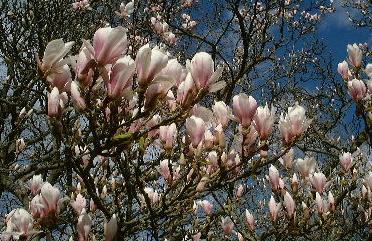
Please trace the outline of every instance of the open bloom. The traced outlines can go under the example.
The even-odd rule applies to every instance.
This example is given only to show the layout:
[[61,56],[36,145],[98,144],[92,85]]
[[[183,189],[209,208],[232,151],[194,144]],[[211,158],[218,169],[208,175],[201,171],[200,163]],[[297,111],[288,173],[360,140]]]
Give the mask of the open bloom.
[[352,166],[353,164],[353,158],[351,154],[352,153],[347,152],[346,153],[342,153],[339,158],[342,169],[346,172],[348,172]]
[[233,98],[233,112],[237,120],[242,126],[246,128],[249,127],[258,107],[257,104],[256,100],[251,96],[248,97],[246,94],[242,93],[238,94],[240,95],[235,95]]
[[30,185],[31,193],[34,195],[40,194],[39,193],[44,182],[43,183],[42,175],[40,174],[38,175],[34,175],[32,179],[30,181]]
[[271,133],[274,122],[276,108],[272,106],[270,112],[270,110],[267,104],[266,103],[265,107],[258,107],[257,110],[256,115],[253,117],[254,123],[255,128],[259,134],[261,140],[267,140]]
[[366,85],[365,84],[362,80],[354,79],[348,82],[348,89],[349,93],[355,101],[359,101],[359,100],[363,99],[367,91]]
[[123,54],[127,47],[127,42],[126,29],[120,26],[114,28],[109,27],[100,28],[96,31],[94,35],[93,42],[94,56],[96,61],[101,65],[112,64]]
[[353,45],[349,44],[347,46],[347,51],[349,56],[349,60],[351,64],[357,68],[358,68],[361,66],[363,54],[362,51],[357,44],[354,43]]
[[194,147],[198,146],[201,141],[203,141],[205,130],[206,132],[206,127],[205,123],[201,118],[193,116],[192,116],[186,120],[186,131],[189,137],[191,142]]
[[327,182],[327,180],[324,174],[320,172],[320,173],[315,172],[311,177],[310,180],[312,185],[316,192],[321,193],[319,194],[323,193],[324,190],[326,186]]
[[89,65],[94,57],[90,51],[89,52],[88,48],[83,45],[81,49],[77,58],[77,60],[75,68],[75,72],[77,76],[78,79],[83,86],[88,86],[92,83],[93,77],[93,70]]
[[210,54],[204,52],[200,52],[195,54],[191,61],[192,62],[187,63],[187,66],[191,74],[197,88],[198,89],[208,90],[212,92],[216,91],[224,87],[224,82],[215,83],[222,74],[222,69],[217,69],[215,72],[214,66],[214,62]]
[[288,112],[285,116],[285,118],[282,113],[279,122],[279,128],[281,132],[283,140],[285,143],[289,143],[302,134],[307,129],[310,124],[310,120],[306,119],[305,113],[305,109],[303,107],[296,104],[294,107],[290,107],[288,108]]
[[316,163],[315,159],[312,157],[306,157],[303,159],[300,158],[296,160],[296,165],[298,170],[301,174],[303,177],[307,177],[312,173],[314,172]]
[[41,65],[41,69],[44,73],[51,72],[54,70],[52,69],[58,68],[65,65],[65,61],[61,61],[71,49],[74,43],[75,42],[70,42],[64,43],[62,39],[57,39],[49,42],[46,47],[42,61]]
[[170,124],[172,125],[166,126],[160,126],[159,131],[159,139],[162,141],[164,149],[168,149],[166,150],[172,149],[177,137],[177,133],[178,133],[176,124],[174,123]]
[[135,70],[135,64],[133,59],[129,56],[124,56],[116,61],[111,70],[109,78],[105,80],[106,88],[107,88],[108,96],[113,99],[117,99],[123,96],[123,94],[132,86],[133,78],[132,80]]
[[167,65],[168,61],[168,56],[156,45],[152,50],[148,44],[141,47],[138,51],[135,62],[138,79],[139,86],[143,88],[147,87],[157,74]]
[[21,208],[20,208],[12,210],[9,214],[6,215],[6,227],[5,236],[10,236],[17,240],[21,237],[27,237],[32,232],[33,228],[33,220],[34,222],[32,215],[28,213],[25,209]]
[[153,107],[157,102],[157,101],[161,100],[165,98],[168,92],[173,86],[173,82],[168,80],[162,76],[158,76],[160,77],[156,77],[154,81],[149,85],[145,93],[145,98],[146,96],[145,102],[145,106],[144,104],[145,109]]
[[82,212],[84,208],[85,210],[86,204],[86,199],[79,193],[76,198],[72,203],[71,201],[71,205],[76,212],[76,213],[80,215]]
[[54,215],[58,213],[59,212],[60,200],[60,192],[57,187],[53,187],[50,183],[46,182],[45,182],[42,187],[39,195],[37,195],[31,200],[30,207],[31,212],[34,217],[41,217],[41,218],[45,217],[49,215]]

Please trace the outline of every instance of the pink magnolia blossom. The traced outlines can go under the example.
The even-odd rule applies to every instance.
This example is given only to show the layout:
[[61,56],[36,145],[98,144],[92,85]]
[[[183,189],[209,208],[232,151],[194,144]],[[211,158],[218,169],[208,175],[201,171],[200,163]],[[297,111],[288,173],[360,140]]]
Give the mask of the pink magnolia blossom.
[[300,158],[296,160],[296,166],[298,170],[301,174],[303,177],[307,177],[315,171],[316,162],[314,158],[312,157],[306,157],[303,159]]
[[199,117],[191,116],[190,118],[186,119],[186,131],[188,135],[193,146],[196,147],[203,141],[204,135],[206,128],[205,122],[200,118]]
[[196,86],[197,90],[207,90],[211,92],[214,92],[219,90],[225,86],[224,82],[216,82],[222,74],[222,68],[218,69],[215,72],[214,66],[214,62],[210,54],[204,52],[200,52],[195,54],[191,61],[187,65],[188,69],[191,74]]
[[353,45],[349,44],[347,46],[347,51],[349,56],[349,60],[352,65],[357,68],[361,67],[362,60],[363,54],[362,50],[358,47],[358,45],[354,43]]
[[278,190],[279,188],[279,173],[276,167],[272,165],[271,165],[269,169],[269,179],[273,190]]
[[287,113],[284,118],[283,113],[282,113],[280,117],[279,124],[279,128],[281,132],[283,140],[286,144],[287,144],[293,141],[303,133],[307,129],[310,124],[310,120],[306,119],[305,113],[305,109],[303,107],[296,104],[295,106],[291,107],[288,108],[288,113]]
[[237,189],[236,194],[237,199],[240,199],[242,197],[244,190],[244,186],[241,184],[240,184]]
[[222,221],[221,223],[224,233],[228,235],[231,234],[234,228],[234,224],[230,217],[226,217],[221,219]]
[[275,222],[276,222],[276,221],[278,217],[279,212],[281,208],[281,204],[280,203],[276,203],[276,202],[273,196],[271,196],[269,203],[269,209],[272,221]]
[[42,187],[40,192],[41,193],[37,195],[31,200],[30,207],[31,212],[34,217],[40,217],[42,218],[50,215],[54,215],[58,214],[59,210],[60,202],[63,199],[60,199],[60,192],[57,187],[53,187],[50,183],[46,182],[45,182]]
[[92,224],[92,220],[90,216],[83,210],[78,219],[77,228],[78,236],[78,240],[81,241],[88,241],[89,235],[89,233],[91,229]]
[[327,179],[324,174],[320,172],[320,173],[315,172],[311,177],[310,180],[312,185],[316,192],[322,194],[325,188],[327,183]]
[[66,92],[64,92],[60,93],[57,87],[54,87],[51,92],[52,93],[48,93],[48,116],[52,117],[56,117],[61,113],[68,98]]
[[168,57],[157,45],[152,49],[147,45],[143,45],[138,51],[135,62],[138,79],[139,86],[143,88],[147,87],[158,73],[167,65],[168,61]]
[[145,93],[145,109],[151,108],[152,107],[156,105],[157,101],[161,100],[165,98],[169,90],[173,87],[174,83],[172,81],[168,81],[166,77],[160,76],[159,76],[149,85]]
[[207,200],[201,200],[203,201],[199,201],[199,204],[203,209],[206,214],[209,215],[213,212],[213,204]]
[[343,172],[348,172],[352,166],[353,164],[353,158],[351,154],[352,153],[347,152],[346,153],[342,153],[339,158],[340,160],[340,164],[342,168],[345,171]]
[[196,93],[195,94],[196,91],[194,82],[190,73],[188,73],[184,81],[181,82],[178,87],[177,92],[177,102],[185,107],[190,105],[192,101],[194,101],[193,97],[194,97]]
[[132,80],[135,70],[135,63],[133,59],[129,56],[124,56],[116,61],[111,70],[109,78],[105,80],[105,83],[109,97],[113,99],[117,99],[123,96],[123,94],[132,86],[133,78]]
[[50,71],[46,78],[49,83],[50,83],[52,87],[56,87],[61,91],[68,90],[71,82],[71,74],[69,66],[66,64],[64,65],[53,67]]
[[159,169],[159,173],[163,176],[165,180],[170,181],[172,180],[171,169],[170,171],[169,165],[172,164],[168,161],[170,160],[164,159],[166,160],[162,160],[160,163]]
[[43,185],[44,184],[43,179],[41,174],[37,175],[34,175],[30,181],[30,189],[32,194],[35,195],[39,194],[40,191]]
[[245,212],[246,222],[250,231],[254,231],[255,229],[255,221],[254,216],[249,212],[250,211],[246,209]]
[[82,214],[83,209],[87,208],[86,207],[86,203],[87,203],[85,198],[79,193],[74,201],[71,202],[71,205],[75,211],[78,215]]
[[118,227],[117,221],[116,214],[113,214],[112,217],[109,222],[104,224],[104,233],[105,241],[113,241],[117,233]]
[[31,234],[33,233],[33,224],[34,220],[31,214],[28,213],[25,209],[21,208],[18,208],[13,210],[8,214],[6,216],[6,229],[4,233],[5,235],[3,236],[13,237],[15,241],[16,239],[17,241],[20,237],[24,237],[26,238]]
[[176,124],[174,123],[170,124],[172,125],[166,126],[160,126],[159,131],[159,139],[162,141],[164,149],[169,150],[171,150],[172,149],[177,137],[177,133],[178,133]]
[[160,198],[158,192],[154,190],[154,189],[150,187],[146,187],[145,189],[144,187],[144,192],[146,193],[149,198],[151,202],[151,204],[155,204],[158,203]]
[[291,184],[292,190],[293,192],[297,192],[299,184],[299,183],[296,173],[294,173],[291,180]]
[[287,192],[286,192],[284,196],[284,199],[283,204],[286,210],[289,217],[290,218],[294,217],[295,212],[295,208],[296,206],[294,201],[291,195]]
[[192,236],[192,241],[199,241],[201,237],[201,232],[198,232],[198,233]]
[[329,191],[328,196],[328,202],[330,210],[334,211],[335,209],[335,200],[333,195],[331,191]]
[[359,101],[363,99],[367,91],[366,85],[365,84],[362,80],[354,79],[348,82],[348,89],[349,93],[354,100],[355,101]]
[[250,125],[253,118],[256,113],[257,107],[257,103],[255,99],[251,96],[248,97],[246,94],[242,93],[233,97],[233,112],[237,120],[243,127],[244,128],[248,128]]
[[58,69],[62,66],[65,66],[66,61],[62,61],[62,60],[70,50],[75,42],[71,42],[63,43],[65,42],[61,39],[57,39],[49,42],[46,47],[42,61],[40,65],[42,71],[47,74],[55,71],[52,69]]
[[80,89],[76,81],[72,81],[71,84],[71,90],[70,88],[71,93],[71,97],[72,101],[77,109],[82,110],[84,110],[86,108],[86,104],[84,98],[81,96]]
[[280,163],[287,169],[290,169],[292,166],[293,161],[294,157],[294,150],[292,147],[287,153],[282,156],[283,157],[279,159]]
[[341,75],[344,80],[349,80],[349,78],[351,75],[348,65],[349,64],[345,61],[344,61],[340,63],[339,62],[337,70],[340,75]]
[[178,87],[182,81],[183,82],[184,81],[187,74],[186,70],[184,68],[177,60],[178,59],[172,59],[168,61],[167,65],[163,68],[159,74],[159,75],[164,76],[165,76],[173,81],[171,82],[175,82]]
[[230,113],[230,108],[222,101],[217,101],[212,107],[214,116],[218,120],[216,121],[224,127],[226,127],[229,121]]
[[126,4],[122,2],[120,5],[120,12],[117,12],[117,14],[124,18],[128,18],[134,11],[134,0],[131,1],[127,3]]
[[326,212],[326,210],[327,212],[326,207],[323,200],[321,196],[317,191],[316,193],[316,197],[315,201],[317,208],[317,210],[320,215]]
[[96,31],[94,35],[93,42],[94,56],[96,61],[103,66],[107,64],[112,64],[123,54],[127,47],[127,38],[126,34],[127,30],[119,25],[118,27],[114,28],[108,27],[100,28]]
[[270,112],[270,110],[267,104],[266,103],[265,107],[258,107],[257,110],[256,115],[253,117],[254,123],[255,128],[259,134],[261,140],[267,140],[270,135],[271,134],[275,116],[276,108],[272,106]]

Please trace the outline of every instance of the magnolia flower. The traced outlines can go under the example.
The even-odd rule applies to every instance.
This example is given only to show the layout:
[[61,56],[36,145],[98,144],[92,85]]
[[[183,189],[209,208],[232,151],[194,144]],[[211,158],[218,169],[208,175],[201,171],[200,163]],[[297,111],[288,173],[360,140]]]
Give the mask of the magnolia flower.
[[190,118],[186,119],[186,131],[189,137],[191,142],[194,147],[197,147],[202,140],[203,142],[204,134],[206,127],[205,122],[200,118],[199,117],[191,116]]
[[328,202],[330,210],[334,211],[335,209],[335,200],[333,195],[331,191],[329,191],[328,196]]
[[244,186],[241,184],[240,184],[237,189],[236,194],[237,199],[240,199],[242,197],[244,190]]
[[358,47],[358,45],[354,43],[353,45],[349,44],[347,46],[347,51],[349,56],[349,60],[352,65],[357,68],[358,68],[361,66],[363,54],[362,50]]
[[177,60],[178,59],[172,59],[168,61],[167,65],[163,68],[159,74],[160,75],[170,79],[178,86],[180,85],[180,83],[184,81],[187,74],[186,70],[184,68]]
[[273,190],[278,190],[279,186],[279,173],[276,167],[272,165],[271,165],[269,169],[269,179]]
[[206,214],[209,215],[213,212],[213,204],[211,203],[207,200],[202,200],[204,201],[199,201],[199,204],[203,209]]
[[16,151],[15,149],[16,154],[18,154],[25,150],[26,146],[26,144],[23,138],[20,138],[16,140],[16,149],[15,147]]
[[311,177],[310,180],[312,185],[316,192],[321,193],[319,194],[323,193],[324,190],[327,183],[327,179],[324,174],[320,172],[320,173],[315,172]]
[[112,217],[109,222],[104,224],[104,233],[105,241],[113,241],[117,233],[118,227],[116,216],[116,214],[113,214]]
[[160,126],[159,131],[159,139],[162,141],[164,149],[168,150],[172,149],[177,137],[177,133],[178,133],[176,124],[174,123],[170,124],[172,125],[166,126]]
[[53,215],[58,214],[59,210],[60,203],[62,199],[60,199],[60,191],[49,183],[45,182],[42,187],[40,192],[41,193],[37,195],[31,200],[30,207],[31,212],[34,217],[41,217],[41,218],[45,217],[49,215]]
[[39,194],[40,191],[42,186],[43,186],[43,179],[41,174],[37,175],[34,175],[30,181],[30,189],[32,194],[35,195]]
[[255,128],[259,134],[261,140],[267,140],[272,131],[272,127],[273,127],[276,109],[276,108],[272,106],[270,112],[270,110],[267,104],[266,103],[265,107],[258,107],[257,110],[256,115],[253,117],[254,123]]
[[76,198],[77,199],[72,202],[71,201],[71,205],[76,212],[76,213],[80,215],[80,213],[81,215],[84,208],[85,210],[86,204],[86,199],[79,193]]
[[294,158],[294,150],[292,147],[287,153],[283,155],[283,157],[279,159],[280,163],[287,169],[290,169],[292,167],[292,163]]
[[284,200],[283,205],[285,206],[287,213],[290,219],[291,218],[294,216],[295,212],[295,203],[291,195],[287,192],[286,192],[284,196]]
[[305,109],[303,107],[296,104],[294,107],[289,107],[288,109],[288,113],[287,113],[284,118],[283,113],[282,113],[280,117],[279,124],[279,128],[281,132],[283,140],[286,144],[287,144],[293,141],[299,136],[307,129],[310,124],[310,120],[306,119],[305,113]]
[[255,229],[255,220],[253,216],[249,211],[249,210],[246,209],[245,212],[246,222],[250,231],[254,231]]
[[192,241],[199,241],[201,237],[201,232],[198,232],[198,233],[192,236]]
[[193,97],[195,96],[195,85],[190,73],[188,73],[184,81],[181,82],[178,87],[177,92],[177,102],[185,107],[190,105],[192,101],[194,101]]
[[298,190],[299,181],[298,180],[296,173],[294,173],[292,177],[291,182],[292,191],[295,192]]
[[168,80],[162,76],[159,76],[153,81],[147,89],[145,95],[145,109],[151,108],[152,107],[156,104],[158,100],[161,100],[165,98],[169,90],[173,87],[174,83]]
[[105,84],[107,89],[108,95],[110,98],[115,99],[122,97],[126,90],[130,89],[132,85],[133,79],[132,80],[135,70],[135,63],[133,59],[129,56],[124,56],[116,61],[111,70],[109,78],[105,80]]
[[67,90],[69,89],[69,85],[71,81],[71,74],[69,66],[67,64],[63,64],[65,65],[57,66],[53,67],[48,73],[48,75],[46,77],[47,81],[51,84],[52,87],[57,87],[60,91]]
[[365,68],[365,72],[370,79],[372,79],[372,63],[368,63],[366,67]]
[[326,206],[325,206],[322,198],[318,192],[316,192],[316,196],[315,203],[316,201],[317,210],[319,214],[324,214],[322,213],[326,212]]
[[45,73],[49,73],[54,71],[54,69],[59,69],[60,67],[65,65],[65,61],[61,61],[71,49],[74,43],[75,42],[70,42],[64,43],[62,39],[57,39],[49,42],[46,47],[42,61],[42,63],[39,63],[42,71]]
[[124,18],[126,18],[130,16],[134,11],[134,0],[133,0],[129,2],[125,4],[126,3],[121,3],[120,6],[120,13],[116,13],[119,15]]
[[224,233],[228,235],[232,233],[234,227],[234,223],[232,221],[230,217],[224,217],[226,218],[221,218],[222,222],[221,223]]
[[246,94],[242,93],[233,97],[233,112],[237,120],[244,128],[248,128],[250,126],[252,119],[254,116],[256,112],[257,108],[257,103],[255,99],[251,96],[248,97]]
[[126,34],[127,30],[119,25],[118,27],[114,28],[108,27],[100,28],[95,32],[93,40],[93,51],[91,47],[87,47],[94,53],[95,60],[101,65],[112,64],[123,54],[127,47],[127,38]]
[[82,211],[82,212],[79,217],[78,220],[77,226],[78,238],[79,241],[86,241],[90,240],[88,238],[90,230],[92,225],[92,221],[91,217],[87,214],[86,213],[84,208]]
[[141,47],[138,51],[135,62],[138,79],[138,83],[140,87],[144,88],[148,86],[157,74],[166,66],[168,62],[168,58],[166,54],[156,45],[152,50],[148,44]]
[[367,91],[367,90],[366,86],[362,80],[354,79],[348,82],[348,87],[349,93],[355,101],[359,101],[359,100],[363,99]]
[[364,178],[364,182],[367,188],[370,188],[368,189],[372,190],[372,172],[370,171],[368,175]]
[[350,71],[348,67],[348,63],[345,61],[344,61],[340,63],[339,62],[337,70],[340,75],[341,75],[344,80],[349,80],[349,78],[350,74],[351,76]]
[[273,196],[271,196],[269,203],[269,209],[272,221],[275,222],[276,222],[281,206],[281,204],[280,203],[276,203],[276,202]]
[[16,240],[17,240],[21,237],[25,237],[27,238],[33,231],[33,223],[34,221],[32,215],[28,213],[25,209],[22,208],[13,209],[10,213],[6,215],[6,229],[4,233],[5,235],[3,236],[8,236],[12,237]]
[[159,173],[163,176],[165,180],[170,181],[172,180],[171,169],[170,171],[169,165],[172,164],[168,161],[170,160],[164,159],[166,160],[162,160],[160,163],[159,169]]
[[90,51],[83,45],[81,49],[77,58],[76,66],[75,67],[75,72],[77,76],[78,79],[83,86],[88,86],[92,83],[94,71],[93,70],[89,65],[94,57]]
[[220,124],[224,127],[228,124],[230,115],[230,108],[222,101],[217,101],[219,102],[215,102],[215,103],[212,107],[213,113],[217,120],[219,124]]
[[48,94],[48,114],[50,117],[54,117],[58,115],[59,111],[59,91],[57,87],[54,87],[51,92],[52,93]]
[[154,189],[150,187],[146,187],[145,189],[144,187],[144,192],[146,193],[152,204],[156,204],[159,200],[160,197],[159,196],[158,192],[154,191]]
[[72,101],[76,107],[80,110],[84,110],[86,107],[85,101],[83,97],[81,96],[78,84],[77,85],[76,81],[72,81],[71,84],[71,90],[70,88],[71,93],[71,97]]
[[211,92],[217,91],[221,89],[226,85],[223,81],[215,83],[218,80],[222,73],[223,68],[217,69],[215,72],[214,66],[214,62],[210,54],[204,52],[200,52],[195,54],[191,61],[187,63],[187,67],[192,76],[193,79],[198,90],[207,90]]
[[351,154],[352,153],[347,152],[346,153],[342,153],[339,158],[340,162],[340,164],[342,168],[345,172],[348,172],[352,166],[353,164],[353,158]]
[[303,177],[307,177],[312,173],[314,172],[316,163],[314,158],[312,157],[306,157],[303,159],[300,158],[296,160],[296,165],[298,170],[301,174]]

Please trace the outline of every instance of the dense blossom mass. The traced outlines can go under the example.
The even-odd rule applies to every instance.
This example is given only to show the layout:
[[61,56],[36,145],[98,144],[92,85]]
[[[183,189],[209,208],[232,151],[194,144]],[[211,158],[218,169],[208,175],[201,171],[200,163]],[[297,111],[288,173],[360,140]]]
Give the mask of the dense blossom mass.
[[[369,139],[371,126],[372,64],[367,64],[368,46],[353,44],[346,45],[347,58],[337,66],[339,89],[349,94],[346,104],[355,106],[357,116],[361,116],[367,129],[361,137],[352,137],[351,148],[338,147],[339,140],[327,140],[326,131],[317,124],[324,116],[308,105],[306,98],[277,99],[273,90],[271,102],[261,94],[251,91],[241,81],[244,71],[250,67],[247,62],[248,46],[239,49],[240,60],[233,60],[244,67],[237,71],[240,87],[230,88],[229,73],[236,71],[218,58],[216,52],[197,47],[195,54],[179,55],[177,47],[183,43],[182,33],[190,33],[204,23],[193,20],[190,12],[181,14],[179,28],[169,21],[161,4],[142,9],[140,1],[122,2],[115,13],[122,23],[96,27],[94,33],[86,39],[72,41],[62,38],[50,40],[36,57],[38,80],[46,88],[42,91],[44,110],[34,107],[45,117],[52,130],[53,141],[49,143],[48,136],[42,137],[43,145],[55,145],[51,158],[64,157],[50,167],[42,166],[38,170],[28,162],[33,158],[32,141],[19,138],[14,142],[13,153],[21,158],[17,166],[12,166],[15,177],[23,171],[27,172],[21,179],[19,200],[24,205],[14,204],[6,215],[0,240],[106,240],[240,240],[299,240],[314,231],[314,238],[326,230],[331,240],[343,239],[343,226],[355,224],[353,235],[367,237],[372,225],[372,164],[365,146],[355,144],[362,138]],[[283,8],[267,10],[264,3],[256,1],[252,7],[254,11],[238,5],[233,11],[236,16],[232,20],[245,31],[244,22],[258,12],[257,19],[273,18],[276,23],[289,19],[295,29],[300,25],[320,21],[320,13],[297,12],[298,5],[289,0],[283,2]],[[147,21],[158,41],[151,41],[132,30],[137,10],[151,15]],[[69,10],[78,15],[93,11],[94,1],[83,0],[72,3]],[[18,122],[31,118],[33,113],[24,109],[17,113]],[[178,3],[180,10],[193,7],[198,1],[189,0]],[[325,142],[332,153],[317,152],[312,149]],[[311,137],[316,134],[322,136],[314,145]],[[267,26],[260,26],[256,31],[263,33]],[[322,6],[321,12],[332,12],[329,8]],[[248,41],[244,31],[242,42]],[[350,138],[347,133],[340,138]],[[40,160],[47,157],[37,156]]]

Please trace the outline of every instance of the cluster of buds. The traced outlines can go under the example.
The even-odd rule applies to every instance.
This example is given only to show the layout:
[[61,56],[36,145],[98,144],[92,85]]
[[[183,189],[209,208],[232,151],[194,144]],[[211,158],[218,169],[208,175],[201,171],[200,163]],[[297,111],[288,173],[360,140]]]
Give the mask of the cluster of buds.
[[170,32],[169,25],[164,21],[162,21],[162,17],[159,15],[156,17],[151,17],[151,19],[150,20],[153,27],[157,34],[161,35],[164,39],[166,41],[170,44],[175,44],[177,39],[176,38],[175,34],[171,31]]
[[190,30],[194,28],[197,24],[198,23],[190,18],[192,17],[188,14],[185,14],[185,13],[181,15],[182,18],[184,22],[182,24],[182,28],[186,30]]

